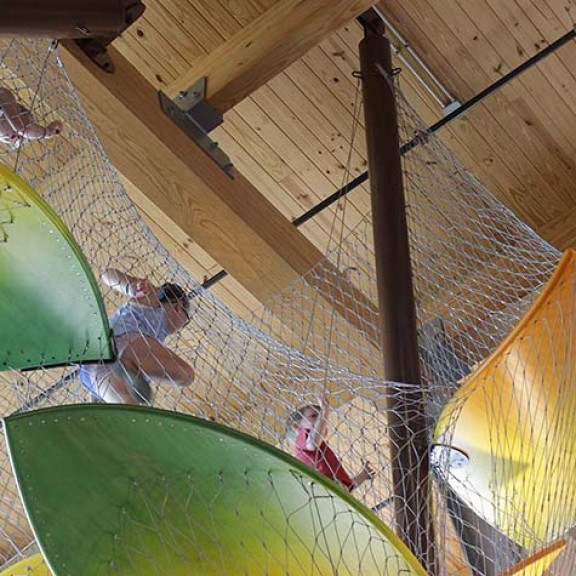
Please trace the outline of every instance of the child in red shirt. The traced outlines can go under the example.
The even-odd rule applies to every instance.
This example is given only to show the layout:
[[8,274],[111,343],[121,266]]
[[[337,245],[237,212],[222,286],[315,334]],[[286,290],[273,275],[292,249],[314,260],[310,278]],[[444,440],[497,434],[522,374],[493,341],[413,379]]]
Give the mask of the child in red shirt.
[[361,470],[355,477],[351,478],[334,452],[324,441],[327,428],[327,419],[329,412],[329,404],[324,397],[319,405],[310,404],[303,406],[290,415],[287,428],[295,437],[295,457],[302,462],[312,467],[325,476],[338,483],[351,492],[366,481],[374,478],[375,473],[368,462],[364,462]]

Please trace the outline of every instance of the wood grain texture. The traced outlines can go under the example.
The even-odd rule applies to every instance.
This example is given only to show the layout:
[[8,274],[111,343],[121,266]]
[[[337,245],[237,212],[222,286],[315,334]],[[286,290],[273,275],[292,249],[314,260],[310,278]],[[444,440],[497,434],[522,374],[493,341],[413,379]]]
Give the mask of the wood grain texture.
[[207,101],[221,113],[231,108],[313,47],[325,37],[335,31],[371,6],[373,0],[278,0],[274,5],[205,57],[194,62],[190,70],[169,86],[167,92],[170,97],[175,97],[181,91],[185,91],[200,78],[207,77]]
[[113,75],[102,75],[72,48],[66,55],[68,71],[77,86],[106,149],[117,169],[176,223],[212,255],[258,298],[264,300],[297,279],[323,256],[239,173],[233,181],[163,115],[157,103],[157,96],[152,86],[118,54],[113,54],[118,71]]
[[[572,41],[537,66],[514,80],[444,132],[453,134],[450,146],[457,152],[466,149],[468,154],[462,155],[465,165],[523,220],[555,245],[561,248],[576,244],[576,234],[567,230],[561,231],[563,221],[569,226],[568,212],[572,211],[576,204],[575,103],[573,64],[576,60],[576,46]],[[568,7],[564,10],[557,2],[549,1],[535,3],[529,0],[514,2],[491,0],[433,2],[429,0],[411,0],[401,3],[385,0],[379,4],[410,44],[454,95],[463,102],[564,34],[574,26],[574,11]]]

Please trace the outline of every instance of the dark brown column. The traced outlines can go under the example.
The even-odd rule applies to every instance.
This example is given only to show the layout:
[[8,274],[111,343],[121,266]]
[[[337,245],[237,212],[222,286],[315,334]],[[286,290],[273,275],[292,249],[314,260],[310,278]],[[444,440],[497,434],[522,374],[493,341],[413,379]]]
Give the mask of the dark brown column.
[[140,0],[0,0],[0,35],[15,37],[44,37],[57,39],[68,38],[79,38],[116,36],[125,29],[127,24],[126,20],[127,14],[136,5],[141,5]]
[[428,447],[419,361],[417,331],[400,153],[400,149],[392,75],[391,53],[388,40],[368,26],[365,30],[365,37],[360,44],[360,55],[364,102],[370,185],[371,189],[381,333],[384,362],[384,375],[387,380],[415,385],[413,389],[401,389],[391,386],[389,390],[388,409],[396,525],[400,536],[413,551],[430,574],[436,574],[429,469]]

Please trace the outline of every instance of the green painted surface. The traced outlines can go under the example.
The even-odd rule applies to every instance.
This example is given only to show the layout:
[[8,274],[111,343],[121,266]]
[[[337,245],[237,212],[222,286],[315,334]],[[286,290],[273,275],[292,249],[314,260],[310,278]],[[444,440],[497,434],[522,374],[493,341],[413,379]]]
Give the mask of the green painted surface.
[[14,472],[36,537],[55,576],[154,575],[187,576],[264,575],[271,576],[344,575],[424,576],[424,572],[410,552],[379,519],[331,482],[283,452],[238,432],[189,416],[146,408],[117,405],[83,405],[54,408],[6,418],[5,429]]
[[0,370],[21,369],[61,365],[73,362],[110,359],[113,355],[106,312],[94,277],[84,255],[67,228],[46,203],[21,178],[0,163]]

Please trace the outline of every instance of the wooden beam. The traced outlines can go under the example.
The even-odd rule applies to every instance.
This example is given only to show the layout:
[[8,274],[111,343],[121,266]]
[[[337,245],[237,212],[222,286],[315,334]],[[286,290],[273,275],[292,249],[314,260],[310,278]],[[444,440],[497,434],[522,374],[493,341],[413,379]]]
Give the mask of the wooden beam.
[[299,278],[322,258],[322,254],[239,173],[233,181],[200,149],[161,112],[155,88],[112,47],[109,51],[116,68],[114,75],[102,72],[72,43],[65,42],[62,55],[69,75],[79,93],[110,159],[119,172],[218,262],[259,300],[263,302]]
[[199,79],[206,77],[206,100],[220,113],[225,112],[267,82],[329,35],[335,32],[372,5],[375,0],[278,0],[274,5],[210,54],[197,60],[188,72],[168,87],[167,94],[172,98],[185,91]]
[[540,226],[535,228],[536,233],[541,236],[559,250],[563,250],[576,247],[576,206],[566,211],[562,211],[559,215]]
[[[155,206],[159,213],[177,226],[222,266],[258,300],[264,302],[296,281],[323,258],[323,254],[315,247],[239,173],[233,181],[161,112],[156,91],[116,50],[108,50],[117,70],[109,75],[98,68],[72,43],[64,43],[65,49],[63,56],[69,76],[79,92],[112,163],[125,179]],[[356,330],[359,345],[367,351],[379,344],[374,319],[377,315],[375,305],[348,280],[327,263],[309,281],[321,291],[320,295],[335,311],[339,317]]]

